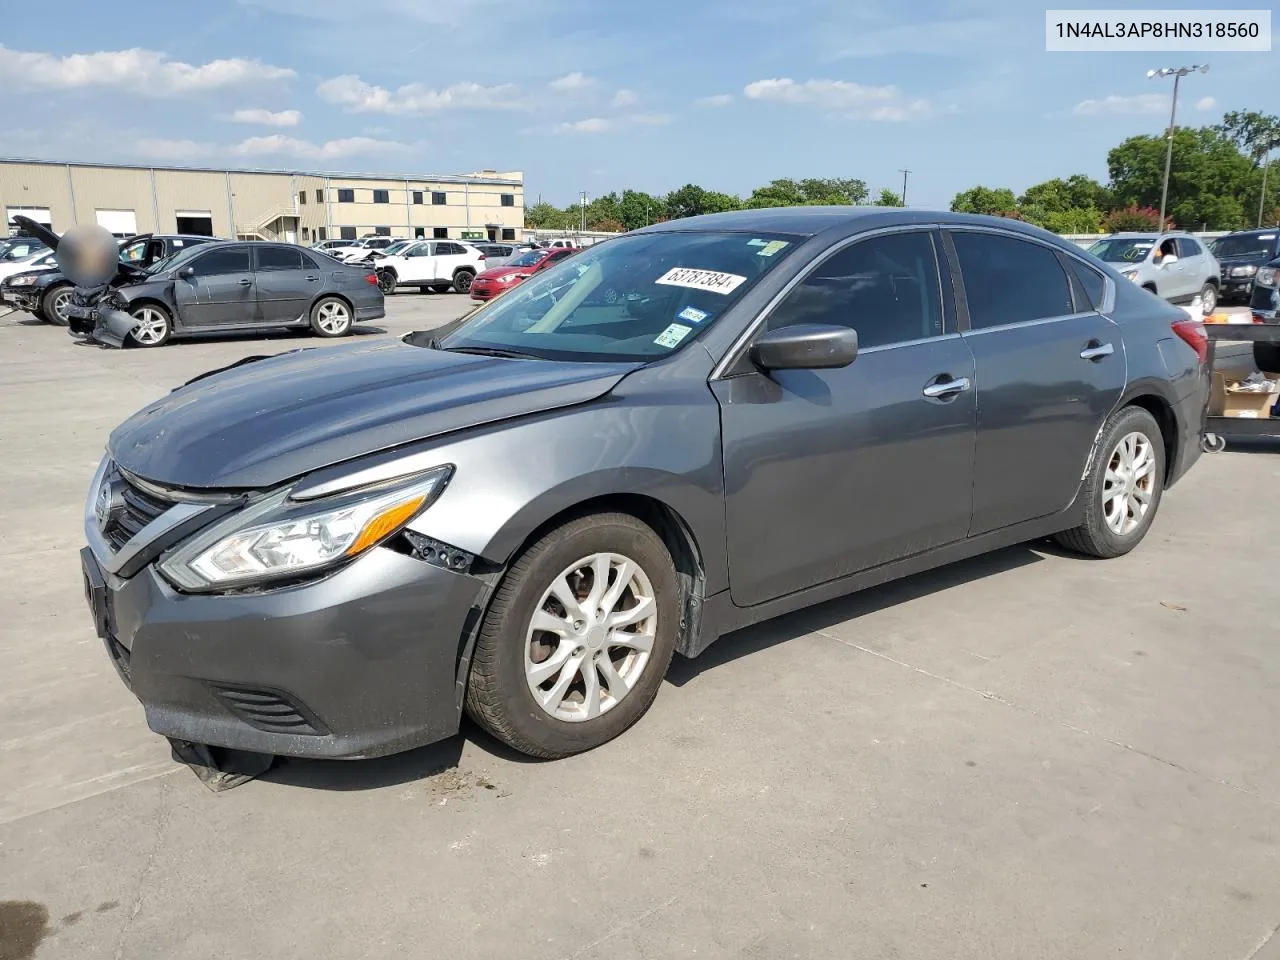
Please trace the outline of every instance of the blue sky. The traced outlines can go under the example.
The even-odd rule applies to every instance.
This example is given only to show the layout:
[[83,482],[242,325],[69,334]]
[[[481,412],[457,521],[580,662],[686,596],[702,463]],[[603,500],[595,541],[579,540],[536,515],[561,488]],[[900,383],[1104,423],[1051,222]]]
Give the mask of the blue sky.
[[[1015,188],[1079,171],[1106,180],[1105,152],[1128,135],[1160,132],[1166,122],[1171,82],[1146,79],[1147,68],[1209,61],[1213,70],[1187,78],[1179,103],[1181,123],[1214,123],[1229,109],[1275,110],[1280,53],[1045,53],[1044,6],[1013,0],[922,0],[849,4],[815,0],[447,0],[203,0],[136,0],[125,5],[61,0],[56,15],[27,3],[10,9],[0,41],[0,87],[6,92],[0,154],[60,159],[410,173],[463,173],[485,168],[525,171],[529,203],[540,195],[558,204],[628,186],[660,193],[688,182],[739,194],[776,177],[835,176],[864,178],[873,189],[901,186],[900,168],[910,168],[910,205],[946,207],[957,191],[978,183]],[[1188,8],[1240,7],[1202,1]]]

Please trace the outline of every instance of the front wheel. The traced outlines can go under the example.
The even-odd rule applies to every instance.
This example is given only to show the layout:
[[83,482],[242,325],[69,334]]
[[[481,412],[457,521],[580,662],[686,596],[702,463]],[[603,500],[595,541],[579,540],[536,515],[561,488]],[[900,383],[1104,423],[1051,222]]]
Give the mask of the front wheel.
[[1084,504],[1084,517],[1080,526],[1057,535],[1058,542],[1069,549],[1100,558],[1115,558],[1128,553],[1142,541],[1154,519],[1162,496],[1165,473],[1165,451],[1161,431],[1153,416],[1140,407],[1127,407],[1114,414],[1102,432],[1097,453],[1081,492]]
[[1203,306],[1203,313],[1206,315],[1212,314],[1218,305],[1218,294],[1217,287],[1211,283],[1206,283],[1202,289],[1201,294],[1201,298]]
[[545,535],[514,562],[493,598],[476,642],[465,703],[470,716],[501,740],[522,753],[541,758],[559,758],[598,747],[624,732],[648,710],[658,691],[675,649],[681,615],[681,590],[673,562],[663,542],[650,527],[630,515],[610,513],[583,517]]
[[135,308],[130,315],[138,322],[130,336],[135,344],[142,347],[157,347],[167,343],[172,334],[172,321],[167,311],[158,305],[146,304]]
[[58,326],[66,327],[69,323],[69,319],[66,313],[67,309],[71,304],[73,296],[73,287],[68,284],[62,284],[54,287],[47,291],[41,300],[37,315],[46,322]]
[[453,288],[460,294],[465,294],[469,293],[475,274],[468,270],[459,270],[454,276]]
[[352,331],[352,310],[346,302],[334,297],[328,297],[320,300],[312,307],[310,324],[313,332],[320,337],[331,338],[343,337]]

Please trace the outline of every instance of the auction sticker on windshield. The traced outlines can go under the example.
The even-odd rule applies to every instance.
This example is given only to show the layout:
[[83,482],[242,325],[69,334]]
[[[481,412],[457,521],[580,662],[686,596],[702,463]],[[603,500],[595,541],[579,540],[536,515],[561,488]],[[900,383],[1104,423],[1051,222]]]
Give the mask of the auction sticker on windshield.
[[653,342],[658,345],[669,348],[674,348],[691,332],[691,328],[683,325],[673,323],[666,328]]
[[653,282],[662,285],[671,285],[703,290],[724,295],[729,294],[747,279],[743,276],[695,268],[675,267]]

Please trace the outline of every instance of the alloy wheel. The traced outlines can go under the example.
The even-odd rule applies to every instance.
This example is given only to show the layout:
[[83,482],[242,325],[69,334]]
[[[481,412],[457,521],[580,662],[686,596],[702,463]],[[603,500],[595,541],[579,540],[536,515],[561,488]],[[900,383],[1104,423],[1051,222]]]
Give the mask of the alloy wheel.
[[168,327],[168,319],[160,310],[150,307],[142,307],[133,312],[132,316],[138,323],[133,332],[134,339],[142,345],[153,346],[163,342],[167,335]]
[[525,676],[532,696],[544,712],[564,722],[590,721],[616,707],[636,685],[649,662],[657,630],[657,606],[651,581],[639,564],[617,553],[597,553],[579,560],[564,570],[544,592],[528,627],[524,649]]
[[325,333],[334,336],[342,335],[350,325],[350,314],[345,304],[338,301],[328,301],[320,306],[317,316],[317,324]]
[[465,294],[469,292],[471,287],[473,278],[471,274],[466,272],[461,272],[455,277],[454,286],[458,293]]
[[66,325],[70,322],[66,312],[72,301],[72,291],[69,289],[64,289],[56,294],[53,299],[51,304],[51,308],[55,321],[61,325]]
[[1124,436],[1111,453],[1104,476],[1102,496],[1104,517],[1112,532],[1121,536],[1129,535],[1140,526],[1150,507],[1155,491],[1155,476],[1156,458],[1151,439],[1142,433],[1133,432]]

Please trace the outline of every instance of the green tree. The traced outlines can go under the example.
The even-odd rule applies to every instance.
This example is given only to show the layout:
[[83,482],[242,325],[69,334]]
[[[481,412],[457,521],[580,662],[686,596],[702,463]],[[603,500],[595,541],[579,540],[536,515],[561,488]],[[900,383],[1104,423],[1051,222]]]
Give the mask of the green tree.
[[[587,205],[585,212],[585,219],[587,228],[593,230],[604,230],[603,223],[621,223],[621,201],[616,193],[609,193],[596,198]],[[582,212],[580,207],[574,211],[582,223]]]
[[742,204],[738,197],[705,189],[693,184],[688,184],[683,187],[668,194],[665,200],[666,214],[671,219],[680,218],[740,209]]
[[809,178],[798,181],[790,178],[774,179],[768,184],[755,189],[744,205],[750,208],[759,208],[812,205],[851,205],[865,202],[870,194],[863,180],[840,178]]
[[899,194],[889,188],[882,188],[876,200],[875,205],[885,207],[900,207],[904,205]]
[[525,227],[539,229],[566,229],[569,225],[569,218],[564,211],[547,202],[539,202],[525,209]]
[[992,215],[999,215],[1017,208],[1017,202],[1012,190],[1005,188],[990,188],[983,186],[975,186],[956,195],[951,204],[951,211],[958,212]]
[[1235,144],[1237,148],[1258,162],[1272,150],[1280,146],[1280,117],[1260,113],[1256,111],[1231,111],[1224,115],[1223,122],[1214,128],[1219,133]]
[[663,200],[640,191],[624,190],[619,203],[618,218],[627,230],[634,230],[659,221],[665,217],[665,204]]

